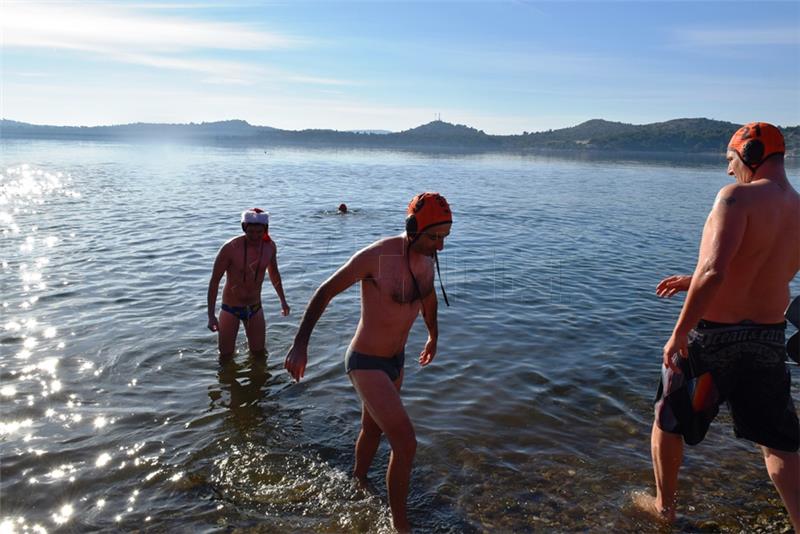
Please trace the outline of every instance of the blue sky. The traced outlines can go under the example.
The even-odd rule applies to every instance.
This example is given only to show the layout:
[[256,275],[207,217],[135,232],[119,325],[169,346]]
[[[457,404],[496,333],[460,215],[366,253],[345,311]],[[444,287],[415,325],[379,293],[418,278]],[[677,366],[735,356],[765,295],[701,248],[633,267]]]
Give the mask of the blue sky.
[[404,130],[436,119],[472,126],[493,134],[512,134],[571,126],[594,117],[639,124],[685,117],[704,117],[740,123],[760,119],[782,125],[800,125],[800,2],[717,1],[643,2],[416,1],[412,2],[267,1],[255,2],[148,0],[105,2],[3,0],[0,6],[2,48],[0,114],[5,118],[41,124],[92,125],[138,122],[196,122],[243,118],[252,124],[291,129],[311,128]]

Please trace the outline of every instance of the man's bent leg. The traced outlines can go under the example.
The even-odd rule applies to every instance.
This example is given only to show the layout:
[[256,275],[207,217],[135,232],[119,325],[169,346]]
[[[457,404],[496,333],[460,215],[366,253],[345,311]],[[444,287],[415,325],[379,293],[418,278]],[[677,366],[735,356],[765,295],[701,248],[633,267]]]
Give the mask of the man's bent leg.
[[406,510],[406,503],[409,487],[411,470],[417,444],[414,429],[403,405],[396,387],[383,371],[375,370],[352,370],[349,375],[354,386],[371,417],[388,439],[392,450],[387,473],[387,483],[388,495],[394,526],[400,532],[410,531]]
[[245,322],[245,330],[250,351],[254,354],[261,354],[265,349],[265,341],[266,327],[263,309],[260,309]]
[[673,521],[675,517],[677,484],[678,480],[678,473],[682,462],[683,450],[683,441],[681,435],[666,432],[660,429],[654,421],[651,437],[651,450],[656,487],[655,505],[658,513],[665,519]]
[[770,477],[785,505],[795,531],[800,533],[800,453],[783,451],[761,446],[766,466]]
[[363,485],[367,483],[367,474],[379,446],[382,433],[381,429],[369,414],[370,413],[362,401],[362,409],[361,428],[355,446],[355,460],[353,472],[353,476],[359,483]]
[[[362,401],[362,416],[361,429],[355,447],[355,462],[353,476],[359,483],[364,484],[367,482],[367,474],[379,446],[382,433],[381,429],[369,413],[364,403]],[[401,377],[394,381],[395,388],[400,391],[402,383],[402,370]]]
[[218,322],[218,337],[219,359],[223,361],[231,359],[234,356],[236,339],[239,327],[239,318],[232,314],[226,311],[220,311]]

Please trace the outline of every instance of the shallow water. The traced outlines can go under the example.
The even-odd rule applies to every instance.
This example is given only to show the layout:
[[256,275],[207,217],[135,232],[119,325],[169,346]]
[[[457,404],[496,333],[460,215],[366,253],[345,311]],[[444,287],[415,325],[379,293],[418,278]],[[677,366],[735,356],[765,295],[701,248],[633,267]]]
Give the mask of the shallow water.
[[[307,377],[297,386],[281,367],[311,291],[360,247],[402,229],[406,202],[420,190],[442,191],[454,209],[455,225],[440,260],[452,307],[439,306],[440,350],[433,364],[423,370],[413,362],[427,335],[420,320],[410,335],[403,398],[415,424],[419,444],[409,501],[411,520],[423,532],[648,530],[630,508],[630,492],[651,489],[649,434],[661,352],[683,300],[657,300],[653,287],[664,275],[691,272],[703,223],[717,190],[728,181],[722,162],[691,166],[654,162],[563,160],[543,156],[414,154],[398,152],[228,148],[5,140],[0,171],[0,306],[0,453],[2,460],[0,521],[19,530],[131,530],[376,532],[390,530],[383,479],[389,448],[383,444],[372,471],[375,494],[354,489],[349,479],[359,414],[358,400],[343,372],[343,356],[358,319],[358,290],[354,287],[334,300],[313,333]],[[249,359],[242,332],[236,362],[219,367],[214,336],[206,329],[205,294],[215,251],[239,231],[238,213],[254,205],[270,209],[282,276],[293,315],[284,319],[271,286],[264,289],[270,355],[266,362]],[[681,531],[784,531],[789,523],[754,445],[734,439],[725,408],[704,444],[688,450],[681,480]],[[800,376],[793,366],[795,404],[800,402]],[[354,214],[334,215],[338,203],[346,202]]]

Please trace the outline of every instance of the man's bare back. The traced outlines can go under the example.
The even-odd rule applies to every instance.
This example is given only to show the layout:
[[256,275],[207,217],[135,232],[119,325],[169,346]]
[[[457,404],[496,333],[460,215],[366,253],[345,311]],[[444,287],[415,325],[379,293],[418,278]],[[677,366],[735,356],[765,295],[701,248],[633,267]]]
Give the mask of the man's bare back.
[[[779,128],[760,121],[742,126],[732,137],[727,150],[728,172],[737,181],[721,189],[704,227],[697,265],[692,276],[670,276],[659,283],[656,290],[659,297],[670,297],[681,291],[687,291],[687,297],[671,336],[662,349],[662,378],[655,404],[655,416],[651,434],[651,450],[656,488],[656,496],[639,495],[635,500],[637,507],[659,520],[673,521],[676,517],[678,474],[683,455],[683,441],[693,446],[703,440],[723,401],[728,405],[736,435],[760,445],[768,473],[785,506],[795,530],[800,530],[800,426],[791,395],[791,376],[786,369],[784,312],[789,302],[789,284],[800,269],[800,198],[788,181],[784,165],[785,143]],[[707,393],[701,401],[689,385],[696,380],[698,387],[703,379]]]
[[[719,289],[704,314],[704,318],[715,322],[736,323],[746,320],[764,324],[781,322],[789,300],[789,283],[800,268],[800,195],[784,180],[759,179],[750,183],[728,185],[720,191],[716,201],[728,204],[727,209],[742,211],[746,220],[740,243]],[[700,253],[701,261],[712,256],[713,237],[717,223],[715,219],[716,210],[712,210],[706,223]]]

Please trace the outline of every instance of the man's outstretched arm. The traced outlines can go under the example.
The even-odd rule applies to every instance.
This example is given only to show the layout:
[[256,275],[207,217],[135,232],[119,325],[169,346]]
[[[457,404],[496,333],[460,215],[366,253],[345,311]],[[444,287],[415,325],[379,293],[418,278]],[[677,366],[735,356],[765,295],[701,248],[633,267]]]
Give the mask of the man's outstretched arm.
[[692,276],[690,275],[672,275],[660,281],[656,288],[656,295],[663,298],[669,298],[681,291],[688,291],[691,284]]
[[334,297],[360,280],[370,276],[375,263],[375,258],[367,249],[355,255],[320,286],[310,300],[304,313],[292,346],[286,355],[284,367],[297,382],[303,377],[307,361],[307,353],[308,345],[312,331],[329,303]]

